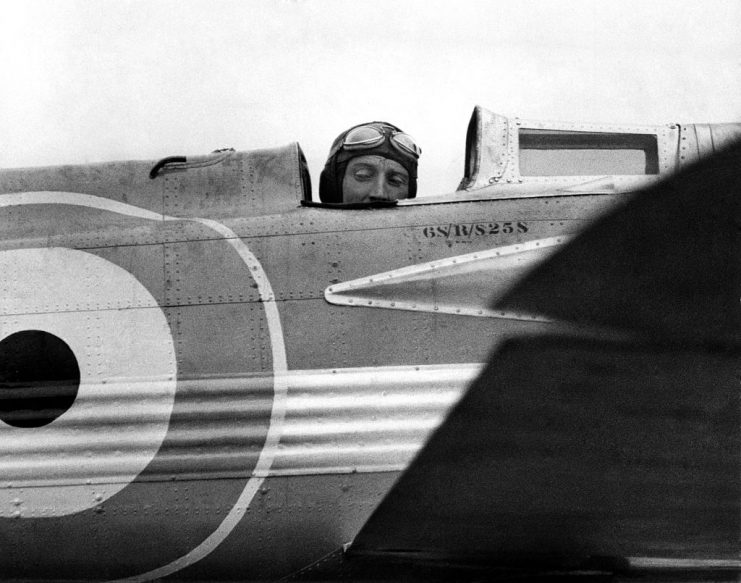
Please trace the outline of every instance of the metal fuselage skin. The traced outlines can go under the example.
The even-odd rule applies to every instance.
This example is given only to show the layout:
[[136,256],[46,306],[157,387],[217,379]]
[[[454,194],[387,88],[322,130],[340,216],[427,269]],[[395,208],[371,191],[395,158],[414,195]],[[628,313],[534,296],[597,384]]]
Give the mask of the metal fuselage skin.
[[[579,232],[586,222],[626,200],[627,194],[579,193],[480,198],[459,194],[386,208],[347,209],[303,207],[298,147],[216,155],[199,164],[169,170],[150,180],[151,161],[0,172],[0,263],[4,269],[0,341],[25,330],[46,331],[68,344],[79,367],[79,388],[68,409],[49,422],[36,427],[0,426],[0,570],[7,579],[196,579],[267,580],[283,577],[349,542],[502,339],[549,329],[549,322],[490,311],[492,289],[503,286],[532,261],[518,258],[525,247]],[[44,378],[30,385],[25,406],[32,416],[43,409]]]

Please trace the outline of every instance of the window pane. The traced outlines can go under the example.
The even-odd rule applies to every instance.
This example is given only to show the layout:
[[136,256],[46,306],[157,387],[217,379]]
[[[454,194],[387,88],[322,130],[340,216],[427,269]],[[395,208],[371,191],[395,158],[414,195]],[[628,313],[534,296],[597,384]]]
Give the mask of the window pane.
[[624,134],[527,129],[519,129],[519,150],[520,175],[525,176],[613,175],[631,175],[658,174],[657,140],[655,135],[647,134]]

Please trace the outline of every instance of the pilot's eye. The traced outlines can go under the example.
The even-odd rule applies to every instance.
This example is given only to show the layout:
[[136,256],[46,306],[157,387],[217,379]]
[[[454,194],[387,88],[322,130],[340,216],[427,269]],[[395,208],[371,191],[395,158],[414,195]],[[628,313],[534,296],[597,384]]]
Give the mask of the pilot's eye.
[[356,180],[361,181],[366,181],[372,179],[375,173],[369,168],[362,167],[360,168],[356,168],[353,172],[353,176]]
[[391,185],[395,187],[402,187],[406,185],[407,181],[406,177],[400,174],[392,173],[387,178],[387,182]]

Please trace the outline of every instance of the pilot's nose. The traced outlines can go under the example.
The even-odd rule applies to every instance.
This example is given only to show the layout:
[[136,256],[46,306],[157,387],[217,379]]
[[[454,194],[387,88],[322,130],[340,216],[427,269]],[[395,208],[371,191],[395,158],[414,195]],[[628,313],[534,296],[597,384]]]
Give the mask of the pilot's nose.
[[374,182],[372,188],[370,195],[370,198],[374,200],[391,200],[391,193],[386,184],[385,178],[381,172]]

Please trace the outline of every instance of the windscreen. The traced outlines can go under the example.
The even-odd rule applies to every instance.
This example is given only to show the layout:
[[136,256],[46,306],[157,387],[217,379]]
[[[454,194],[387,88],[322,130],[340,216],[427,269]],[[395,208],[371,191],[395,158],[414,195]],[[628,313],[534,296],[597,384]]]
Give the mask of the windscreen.
[[591,175],[635,175],[658,174],[658,152],[656,135],[650,134],[631,134],[529,129],[524,128],[519,130],[519,163],[521,176],[568,176]]

